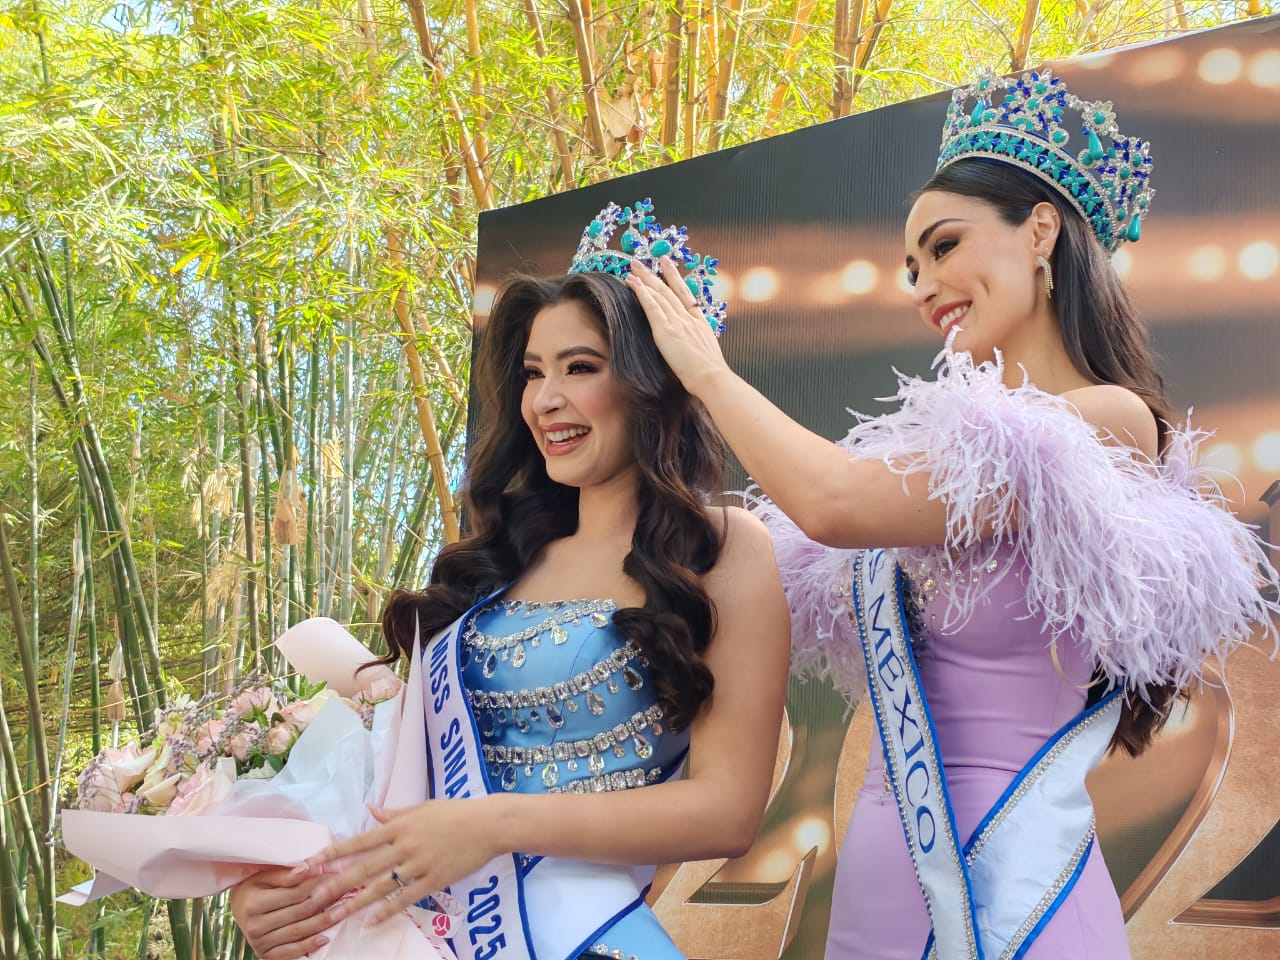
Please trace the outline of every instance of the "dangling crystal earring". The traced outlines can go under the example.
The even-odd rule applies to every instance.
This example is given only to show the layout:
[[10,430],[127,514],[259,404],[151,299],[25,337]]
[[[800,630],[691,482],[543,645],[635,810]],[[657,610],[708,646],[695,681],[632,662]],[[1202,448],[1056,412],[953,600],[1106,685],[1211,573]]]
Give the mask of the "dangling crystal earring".
[[1038,255],[1035,259],[1037,263],[1044,272],[1044,278],[1046,294],[1047,299],[1052,299],[1052,294],[1054,287],[1053,274],[1050,262],[1043,256]]

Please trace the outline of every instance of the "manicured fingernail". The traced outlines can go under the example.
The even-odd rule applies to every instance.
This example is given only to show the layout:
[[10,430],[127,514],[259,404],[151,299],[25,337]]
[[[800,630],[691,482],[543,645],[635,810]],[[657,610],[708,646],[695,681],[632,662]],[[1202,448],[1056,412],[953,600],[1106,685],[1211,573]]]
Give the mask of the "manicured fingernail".
[[322,947],[329,943],[328,937],[320,936],[316,938],[315,945],[317,948]]

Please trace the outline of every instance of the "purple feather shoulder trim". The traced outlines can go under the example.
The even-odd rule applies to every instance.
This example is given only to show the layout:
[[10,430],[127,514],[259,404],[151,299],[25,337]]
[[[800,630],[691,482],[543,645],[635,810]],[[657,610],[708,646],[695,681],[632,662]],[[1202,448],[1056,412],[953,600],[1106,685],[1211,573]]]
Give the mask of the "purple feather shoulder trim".
[[852,618],[852,559],[855,551],[828,547],[811,540],[757,488],[753,487],[744,494],[745,506],[764,522],[769,532],[788,604],[791,622],[792,674],[801,679],[829,680],[853,707],[866,691],[866,678],[856,622]]
[[[1255,638],[1277,644],[1275,596],[1280,583],[1253,528],[1236,519],[1210,475],[1195,466],[1198,448],[1208,433],[1170,428],[1161,462],[1146,463],[1124,447],[1104,444],[1068,402],[1026,384],[1006,388],[1002,361],[975,365],[967,353],[942,353],[935,381],[900,376],[897,412],[860,420],[842,443],[856,458],[881,460],[899,474],[929,473],[931,495],[949,505],[946,544],[894,551],[906,570],[955,585],[945,592],[944,628],[961,626],[987,591],[1013,567],[1023,568],[1029,609],[1045,621],[1047,634],[1080,643],[1114,684],[1135,692],[1170,681],[1184,688],[1201,681],[1207,660],[1223,661],[1235,646]],[[865,692],[865,673],[849,595],[853,550],[826,547],[811,540],[756,488],[746,493],[746,504],[769,528],[792,618],[792,673],[804,678],[830,679],[852,704]],[[1009,544],[1020,564],[1003,564],[996,576],[972,576],[1002,544]]]
[[1134,691],[1172,681],[1182,688],[1200,680],[1208,658],[1222,660],[1261,625],[1264,638],[1276,643],[1276,602],[1266,600],[1261,588],[1278,584],[1256,531],[1233,516],[1217,486],[1194,462],[1205,432],[1170,428],[1162,461],[1146,462],[1124,447],[1104,443],[1068,402],[1030,386],[1005,387],[1002,359],[975,366],[969,354],[943,352],[935,381],[899,376],[899,411],[858,423],[843,443],[857,458],[881,460],[899,474],[929,473],[931,495],[949,506],[946,545],[896,551],[905,567],[948,573],[952,583],[973,584],[950,591],[946,621],[962,622],[988,587],[982,578],[960,577],[1005,542],[1024,563],[1029,609],[1043,617],[1051,634],[1081,642],[1113,683]]

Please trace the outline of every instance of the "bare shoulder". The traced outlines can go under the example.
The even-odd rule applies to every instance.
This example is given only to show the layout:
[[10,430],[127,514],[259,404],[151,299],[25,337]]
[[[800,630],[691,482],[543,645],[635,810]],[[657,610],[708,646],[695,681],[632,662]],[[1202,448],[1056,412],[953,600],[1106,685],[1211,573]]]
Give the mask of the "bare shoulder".
[[1072,404],[1083,419],[1095,427],[1107,442],[1135,448],[1153,460],[1158,454],[1158,433],[1155,417],[1143,399],[1131,390],[1117,385],[1099,384],[1070,390],[1062,394],[1062,398]]
[[705,585],[714,598],[719,599],[723,595],[739,596],[778,583],[778,574],[768,530],[760,520],[742,507],[714,507],[715,520],[723,531],[723,545],[715,567],[705,575]]

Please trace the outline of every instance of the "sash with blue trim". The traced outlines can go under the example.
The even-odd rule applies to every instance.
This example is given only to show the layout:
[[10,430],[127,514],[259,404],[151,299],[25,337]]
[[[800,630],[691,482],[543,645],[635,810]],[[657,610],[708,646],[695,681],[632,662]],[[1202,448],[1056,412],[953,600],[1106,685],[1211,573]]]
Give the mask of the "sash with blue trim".
[[966,843],[960,844],[934,727],[906,628],[902,575],[896,563],[882,550],[858,551],[853,562],[853,600],[865,661],[871,703],[884,750],[885,768],[933,926],[922,956],[928,960],[1015,960],[1025,953],[1068,895],[1082,871],[1095,836],[1094,810],[1083,781],[1106,751],[1121,711],[1118,690],[1064,725],[1021,770]]
[[[640,906],[653,878],[655,867],[595,864],[545,856],[524,864],[515,853],[500,855],[446,891],[460,902],[462,914],[450,941],[460,960],[575,960],[620,918]],[[424,699],[425,747],[429,761],[432,798],[465,799],[492,793],[482,757],[482,740],[463,685],[460,639],[463,626],[488,597],[428,642],[421,656],[421,682],[415,685]]]

